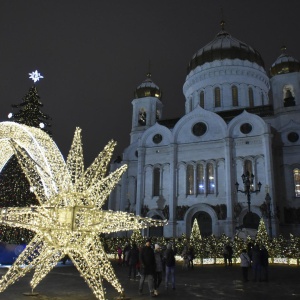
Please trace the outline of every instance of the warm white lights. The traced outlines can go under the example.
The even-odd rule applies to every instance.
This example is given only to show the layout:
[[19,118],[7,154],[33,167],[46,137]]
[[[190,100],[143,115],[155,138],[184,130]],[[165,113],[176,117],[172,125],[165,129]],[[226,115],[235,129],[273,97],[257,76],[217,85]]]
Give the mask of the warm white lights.
[[[89,168],[84,172],[84,164],[80,128],[76,129],[72,145],[66,163],[52,139],[42,130],[10,122],[2,122],[0,126],[0,171],[12,154],[16,155],[31,185],[30,190],[35,193],[40,205],[29,207],[13,207],[0,210],[1,224],[29,229],[37,233],[5,275],[0,280],[0,293],[34,267],[34,274],[30,283],[33,289],[64,256],[68,255],[84,278],[98,299],[105,299],[102,278],[111,283],[117,291],[121,293],[123,289],[117,278],[100,241],[99,234],[128,230],[135,230],[152,226],[160,226],[166,224],[162,221],[144,218],[123,212],[105,211],[100,209],[123,173],[126,169],[126,164],[107,176],[106,177],[107,166],[110,161],[115,144],[112,140],[98,156]],[[29,267],[20,268],[23,264]]]

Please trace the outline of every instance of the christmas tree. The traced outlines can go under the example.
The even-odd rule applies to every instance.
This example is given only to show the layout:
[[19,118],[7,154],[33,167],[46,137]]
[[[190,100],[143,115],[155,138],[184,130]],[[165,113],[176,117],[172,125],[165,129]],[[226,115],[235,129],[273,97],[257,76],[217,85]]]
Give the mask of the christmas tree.
[[19,110],[18,112],[9,114],[10,121],[16,122],[22,124],[33,127],[40,128],[51,136],[51,132],[47,128],[51,126],[48,122],[50,119],[50,117],[42,112],[40,109],[43,105],[38,94],[37,87],[33,85],[29,90],[29,92],[25,96],[22,103],[11,106],[14,108],[18,108]]
[[243,249],[247,249],[247,247],[245,241],[236,234],[234,238],[233,245],[233,252],[235,257],[239,257],[239,256],[241,253]]
[[[33,205],[38,205],[38,202],[34,194],[30,190],[30,185],[24,173],[21,168],[15,155],[13,155],[8,161],[1,171],[0,176],[0,207],[23,207]],[[38,94],[36,86],[32,86],[24,97],[22,103],[11,106],[15,109],[20,109],[15,113],[10,113],[8,116],[10,121],[34,127],[40,128],[51,135],[51,132],[48,130],[50,117],[42,112],[40,109],[43,105]],[[24,229],[14,229],[0,224],[0,241],[11,243],[26,243],[32,239],[33,233]]]
[[136,230],[134,230],[131,236],[131,241],[132,245],[134,243],[138,246],[144,245],[144,239],[142,235],[140,230],[138,229]]
[[191,233],[190,238],[190,246],[193,247],[195,257],[198,258],[203,258],[203,252],[202,239],[199,226],[198,225],[197,219],[195,217],[193,224]]
[[296,258],[299,259],[300,257],[300,238],[298,237],[293,236],[295,235],[290,234],[290,241],[289,246],[288,257],[292,258]]
[[258,229],[255,241],[256,244],[263,245],[268,249],[269,249],[269,239],[268,235],[264,222],[263,218],[261,218],[260,221],[258,228]]

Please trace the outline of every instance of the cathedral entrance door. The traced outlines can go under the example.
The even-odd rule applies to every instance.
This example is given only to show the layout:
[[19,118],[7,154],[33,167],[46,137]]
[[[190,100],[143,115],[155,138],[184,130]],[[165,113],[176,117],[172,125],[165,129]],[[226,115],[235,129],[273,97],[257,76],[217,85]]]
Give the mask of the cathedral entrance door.
[[243,225],[245,228],[258,229],[260,219],[258,215],[252,212],[247,212],[243,219]]
[[191,226],[192,227],[195,217],[197,220],[200,231],[201,236],[208,236],[212,234],[212,221],[211,217],[208,213],[201,211],[195,214],[192,219]]
[[[156,227],[150,227],[149,230],[149,236],[151,237],[155,236],[156,237],[162,237],[163,235],[163,226],[160,226]],[[151,217],[153,218],[151,219],[162,220],[161,216],[155,215]]]

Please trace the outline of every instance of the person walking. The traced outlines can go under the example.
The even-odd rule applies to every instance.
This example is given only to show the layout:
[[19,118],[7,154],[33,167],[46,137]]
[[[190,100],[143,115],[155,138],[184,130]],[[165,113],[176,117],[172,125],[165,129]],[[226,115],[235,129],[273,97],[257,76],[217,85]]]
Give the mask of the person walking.
[[188,269],[189,260],[188,259],[188,250],[187,246],[184,246],[183,251],[181,255],[183,259],[183,262],[182,269]]
[[161,249],[159,245],[157,244],[155,244],[154,255],[155,253],[155,266],[154,285],[154,295],[157,296],[158,296],[158,289],[162,281],[162,276],[163,266]]
[[227,266],[228,258],[228,250],[227,245],[224,245],[223,250],[223,255],[225,267]]
[[141,271],[141,276],[139,284],[139,293],[142,294],[143,292],[143,287],[145,279],[147,278],[149,290],[150,292],[150,296],[155,297],[154,290],[154,284],[155,264],[155,258],[154,251],[151,247],[151,241],[152,240],[148,239],[145,245],[142,249],[140,255],[140,259],[141,267],[140,265]]
[[194,255],[194,250],[193,246],[190,245],[188,249],[188,268],[189,268],[193,269],[194,267],[193,262],[195,254]]
[[228,258],[228,265],[231,266],[232,266],[233,251],[233,249],[231,245],[229,244],[227,244]]
[[122,252],[123,252],[121,247],[119,245],[117,249],[118,259],[118,265],[120,265],[121,267],[122,263]]
[[254,279],[254,281],[258,281],[257,280],[261,281],[261,252],[259,247],[260,246],[256,244],[253,248],[252,253],[252,264]]
[[128,255],[129,271],[129,272],[128,276],[130,280],[131,278],[131,274],[133,271],[133,280],[137,279],[136,278],[137,265],[139,261],[139,251],[137,245],[134,243],[131,248]]
[[247,253],[246,249],[243,249],[241,255],[240,254],[241,264],[243,280],[244,282],[248,282],[248,271],[250,264],[250,258]]
[[131,249],[130,245],[127,241],[123,250],[123,266],[128,266],[129,264],[128,258],[129,252]]
[[262,246],[261,253],[261,265],[262,281],[264,281],[268,282],[268,267],[269,261],[268,263],[269,256],[268,252],[265,246]]
[[170,279],[171,279],[172,289],[175,290],[175,253],[173,249],[172,248],[172,244],[168,243],[167,248],[164,255],[165,257],[166,268],[165,285],[166,289],[168,288],[168,284]]

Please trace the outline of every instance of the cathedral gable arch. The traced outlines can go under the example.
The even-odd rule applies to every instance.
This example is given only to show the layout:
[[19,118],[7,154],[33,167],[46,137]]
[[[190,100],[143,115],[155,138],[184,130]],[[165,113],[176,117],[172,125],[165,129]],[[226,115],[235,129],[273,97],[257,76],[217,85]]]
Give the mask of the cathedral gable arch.
[[[146,130],[141,137],[139,145],[143,147],[147,147],[162,146],[168,145],[173,142],[173,136],[170,130],[164,126],[161,125],[157,123],[156,124]],[[159,137],[159,139],[156,138]]]
[[126,160],[133,161],[138,159],[137,154],[138,143],[136,142],[134,143],[133,143],[128,147],[125,149],[123,156],[123,160]]
[[[179,143],[193,143],[201,141],[206,141],[222,139],[226,137],[227,133],[227,125],[223,119],[218,115],[212,112],[203,109],[198,105],[194,110],[183,117],[177,122],[175,126],[173,131],[174,137],[174,142]],[[194,131],[194,126],[198,124],[203,126],[203,131],[199,133]]]
[[[248,208],[244,208],[241,212],[238,218],[238,224],[239,226],[243,226],[246,228],[258,229],[259,221],[262,214],[262,213],[259,207],[255,206],[251,206],[251,211],[252,215],[250,219],[252,219],[251,223],[253,224],[249,225],[249,219],[247,216],[248,212]],[[255,227],[257,228],[252,228]]]
[[153,209],[151,210],[147,213],[146,217],[153,218],[155,217],[155,219],[159,219],[159,218],[163,220],[164,218],[165,220],[165,218],[161,210]]
[[[249,113],[245,110],[242,113],[233,119],[232,119],[228,125],[228,135],[235,138],[240,137],[260,135],[267,133],[271,132],[270,131],[269,125],[260,117],[256,115]],[[241,126],[245,126],[245,130],[243,127]],[[248,129],[247,127],[248,124]]]
[[[195,214],[199,212],[203,212],[207,213],[210,217],[212,221],[212,232],[214,235],[217,231],[217,229],[216,227],[218,222],[218,218],[216,213],[214,209],[210,206],[206,204],[202,203],[200,203],[195,205],[194,205],[188,209],[184,217],[184,223],[186,227],[186,233],[188,236],[191,232],[192,224],[192,219]],[[201,227],[200,230],[201,232]]]

